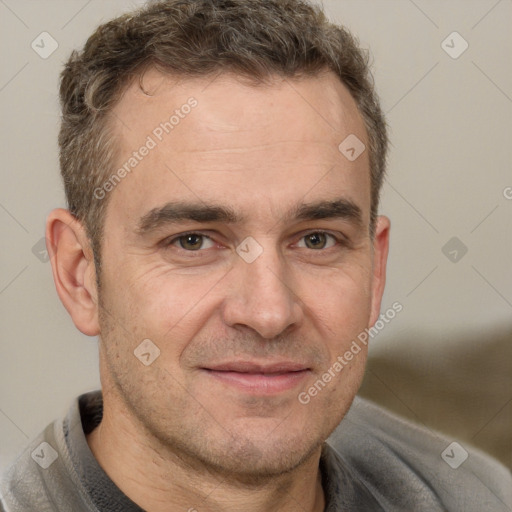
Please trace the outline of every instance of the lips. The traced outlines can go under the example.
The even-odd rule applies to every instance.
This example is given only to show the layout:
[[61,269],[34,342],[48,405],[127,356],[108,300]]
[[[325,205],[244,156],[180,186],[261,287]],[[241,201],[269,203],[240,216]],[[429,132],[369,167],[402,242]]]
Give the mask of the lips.
[[245,361],[232,361],[211,365],[202,369],[208,376],[226,386],[231,387],[246,393],[261,395],[270,395],[284,392],[294,388],[308,376],[310,372],[310,368],[301,363],[290,361],[260,362]]
[[305,365],[297,362],[285,361],[281,361],[269,363],[260,363],[248,361],[234,361],[214,365],[210,365],[205,369],[215,371],[235,372],[253,374],[272,374],[287,373],[305,370],[309,368]]

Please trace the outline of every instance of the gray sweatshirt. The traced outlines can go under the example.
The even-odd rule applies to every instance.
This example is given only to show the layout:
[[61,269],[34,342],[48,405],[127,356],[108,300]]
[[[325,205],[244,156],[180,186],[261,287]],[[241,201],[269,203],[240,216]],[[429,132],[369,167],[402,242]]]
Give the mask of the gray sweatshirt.
[[[326,501],[325,512],[381,511],[406,512],[512,512],[512,475],[507,469],[489,457],[440,435],[406,421],[361,398],[356,398],[348,414],[323,446],[320,466]],[[142,512],[141,508],[131,501],[110,479],[98,464],[88,446],[85,435],[90,432],[100,423],[102,415],[102,401],[100,391],[83,395],[76,400],[65,418],[50,425],[32,442],[6,473],[0,484],[0,510],[6,512]]]

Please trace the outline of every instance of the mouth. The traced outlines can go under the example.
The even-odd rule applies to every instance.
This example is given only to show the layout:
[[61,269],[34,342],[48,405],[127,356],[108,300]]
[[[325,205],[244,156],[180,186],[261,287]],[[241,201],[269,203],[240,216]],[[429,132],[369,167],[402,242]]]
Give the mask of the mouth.
[[256,395],[272,395],[282,393],[290,390],[296,387],[301,383],[312,373],[310,368],[300,363],[288,361],[284,361],[269,363],[258,363],[246,361],[234,361],[206,367],[201,369],[210,377],[226,386],[231,387],[243,392]]

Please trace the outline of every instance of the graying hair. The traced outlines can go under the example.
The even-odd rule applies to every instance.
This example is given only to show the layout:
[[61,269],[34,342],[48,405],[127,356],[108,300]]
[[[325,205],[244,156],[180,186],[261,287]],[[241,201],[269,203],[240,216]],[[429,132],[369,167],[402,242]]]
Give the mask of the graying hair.
[[60,164],[69,211],[84,224],[93,249],[97,270],[99,275],[103,226],[108,197],[98,200],[93,191],[106,180],[112,172],[117,149],[116,138],[110,123],[112,109],[131,80],[152,65],[167,73],[193,78],[223,72],[233,72],[255,84],[264,83],[277,76],[297,79],[330,70],[336,74],[353,96],[364,121],[368,135],[371,185],[371,231],[373,235],[386,159],[387,143],[386,125],[373,85],[367,54],[347,30],[329,22],[320,8],[302,0],[160,0],[102,25],[89,37],[83,49],[72,53],[61,75],[60,93],[62,120],[59,138]]

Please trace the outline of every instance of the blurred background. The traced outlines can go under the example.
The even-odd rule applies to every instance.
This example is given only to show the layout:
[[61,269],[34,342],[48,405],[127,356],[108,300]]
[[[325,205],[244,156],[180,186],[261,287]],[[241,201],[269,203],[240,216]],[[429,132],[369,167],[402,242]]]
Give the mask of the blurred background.
[[[370,359],[361,394],[435,431],[442,431],[465,446],[476,445],[512,468],[512,122],[512,66],[511,0],[323,0],[328,17],[352,30],[371,53],[376,84],[389,125],[392,144],[381,209],[393,221],[387,286],[382,312],[398,301],[404,308],[371,339]],[[96,338],[87,338],[74,327],[55,291],[44,243],[45,216],[55,207],[66,206],[58,168],[57,137],[59,124],[58,79],[62,65],[74,48],[80,48],[97,25],[143,2],[120,0],[0,0],[0,88],[2,157],[0,199],[0,227],[3,239],[0,260],[0,472],[13,461],[16,454],[51,421],[63,415],[76,395],[99,387]]]

